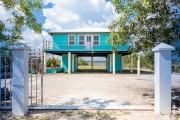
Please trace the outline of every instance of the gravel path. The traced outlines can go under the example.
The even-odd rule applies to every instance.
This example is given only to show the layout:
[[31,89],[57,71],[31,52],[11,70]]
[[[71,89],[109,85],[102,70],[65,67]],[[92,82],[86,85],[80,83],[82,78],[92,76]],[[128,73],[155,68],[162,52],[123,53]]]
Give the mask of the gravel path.
[[[143,75],[137,76],[139,75],[133,74],[118,74],[114,75],[110,74],[103,74],[105,73],[97,74],[93,73],[93,74],[84,73],[72,74],[70,75],[61,73],[59,74],[45,74],[44,77],[44,105],[70,105],[82,107],[88,107],[99,108],[97,107],[106,108],[107,106],[130,105],[148,105],[153,106],[154,100],[153,95],[154,97],[154,89],[153,74]],[[35,93],[35,86],[33,86],[33,93]],[[38,93],[40,93],[40,87],[37,88],[39,88]],[[40,98],[40,95],[38,95],[38,98]],[[38,80],[39,82],[38,83],[40,84],[40,80]]]

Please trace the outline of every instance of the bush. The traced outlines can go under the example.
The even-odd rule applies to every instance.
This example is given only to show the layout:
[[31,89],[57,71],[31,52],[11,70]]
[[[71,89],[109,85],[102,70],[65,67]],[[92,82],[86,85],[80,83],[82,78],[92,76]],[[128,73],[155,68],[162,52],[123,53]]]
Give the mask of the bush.
[[60,65],[61,61],[56,58],[50,59],[52,58],[48,58],[46,62],[46,66],[49,67],[60,67]]

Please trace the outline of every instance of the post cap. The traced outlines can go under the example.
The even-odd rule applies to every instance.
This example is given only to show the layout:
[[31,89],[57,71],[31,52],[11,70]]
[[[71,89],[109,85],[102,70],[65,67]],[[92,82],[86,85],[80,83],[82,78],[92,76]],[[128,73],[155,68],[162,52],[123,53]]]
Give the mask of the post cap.
[[164,43],[162,43],[158,45],[151,50],[155,52],[156,51],[172,51],[176,49],[174,47]]
[[26,44],[22,43],[18,43],[14,44],[14,45],[9,47],[10,50],[30,50],[30,46],[29,48]]

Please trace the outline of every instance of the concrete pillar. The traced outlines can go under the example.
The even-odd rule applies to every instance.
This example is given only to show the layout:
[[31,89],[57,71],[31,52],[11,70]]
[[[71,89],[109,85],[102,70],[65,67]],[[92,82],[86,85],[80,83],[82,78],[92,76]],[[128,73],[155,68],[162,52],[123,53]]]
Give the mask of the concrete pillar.
[[109,60],[110,68],[110,72],[112,72],[112,54],[110,54],[110,62]]
[[131,53],[130,58],[130,72],[133,73],[133,57]]
[[72,54],[72,72],[74,72],[74,54]]
[[136,54],[138,55],[137,66],[137,74],[140,75],[140,53]]
[[113,74],[115,74],[115,61],[116,63],[115,57],[115,53],[113,53]]
[[62,66],[63,61],[62,56],[61,57],[61,68],[63,65]]
[[71,52],[68,52],[68,74],[71,74]]
[[107,62],[108,58],[106,57],[105,56],[106,60],[106,72],[108,70],[107,66],[108,66]]
[[124,57],[122,55],[121,67],[122,65],[122,71],[124,68]]
[[9,48],[12,52],[11,51],[12,55],[12,75],[13,79],[12,84],[12,114],[17,115],[26,115],[28,112],[28,64],[29,56],[28,56],[30,49],[28,46],[22,43],[18,43],[13,46],[10,46]]
[[93,71],[93,56],[91,56],[91,68]]
[[155,55],[154,61],[155,59],[155,75],[154,79],[155,87],[155,112],[158,114],[170,114],[171,112],[171,51],[174,50],[175,50],[175,48],[166,44],[162,43],[160,44],[151,50],[155,52],[154,57]]
[[45,51],[44,53],[44,73],[46,73],[46,57],[47,53]]
[[54,54],[51,54],[51,59],[54,59]]
[[78,55],[77,57],[77,71],[78,69]]

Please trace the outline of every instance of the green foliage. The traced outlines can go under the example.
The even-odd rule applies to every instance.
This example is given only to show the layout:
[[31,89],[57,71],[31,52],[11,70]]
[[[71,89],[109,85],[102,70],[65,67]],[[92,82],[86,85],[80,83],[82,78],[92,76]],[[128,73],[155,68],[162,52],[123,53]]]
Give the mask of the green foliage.
[[108,27],[111,31],[111,37],[107,40],[108,44],[112,45],[112,49],[113,53],[116,49],[117,51],[116,46],[120,44],[124,44],[123,45],[129,41],[131,44],[129,50],[131,52],[149,51],[156,45],[162,42],[168,44],[173,45],[176,40],[179,40],[180,36],[179,31],[179,25],[180,19],[179,14],[175,8],[176,4],[171,2],[168,1],[170,0],[112,0],[112,4],[114,5],[116,13],[120,14],[119,15],[118,19],[113,21],[112,22]]
[[2,1],[2,5],[1,3],[0,6],[3,6],[7,11],[11,11],[12,15],[13,16],[8,16],[10,17],[6,20],[9,21],[12,25],[13,23],[13,28],[8,28],[0,19],[0,43],[1,41],[4,45],[3,49],[1,46],[1,51],[6,50],[8,46],[12,45],[13,44],[18,41],[23,39],[21,33],[22,35],[21,30],[23,26],[27,27],[33,30],[34,30],[35,33],[40,34],[41,32],[42,25],[39,23],[37,23],[37,21],[34,15],[33,16],[33,11],[36,11],[41,9],[41,1],[39,0],[0,0]]
[[[146,53],[142,55],[141,54],[140,61],[141,61],[140,64],[141,68],[145,68],[152,69],[153,71],[154,67],[154,61],[152,64],[152,60],[149,59],[151,59],[155,60],[153,58],[155,57],[150,56],[148,52],[146,55]],[[130,65],[130,56],[128,55],[126,56],[124,56],[124,67],[128,67],[129,69]],[[137,56],[135,53],[133,56],[133,67],[136,68],[137,68]]]
[[79,57],[78,60],[78,65],[88,65],[88,62],[84,61],[85,60],[81,57]]
[[60,67],[60,65],[61,61],[56,58],[50,59],[52,58],[48,58],[46,62],[46,66],[49,67]]
[[174,71],[174,72],[179,73],[180,72],[179,68],[176,67]]

